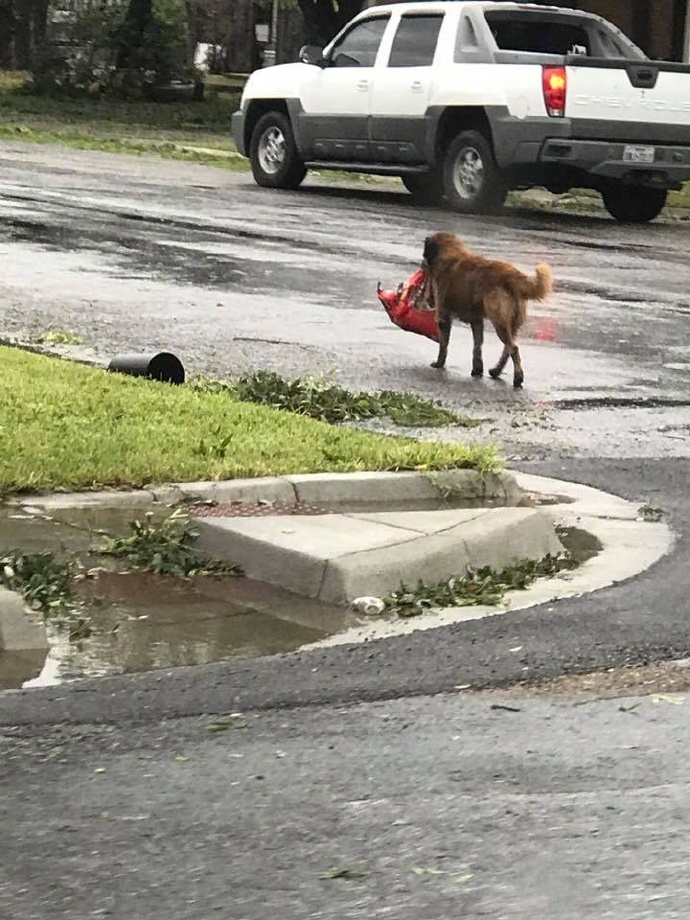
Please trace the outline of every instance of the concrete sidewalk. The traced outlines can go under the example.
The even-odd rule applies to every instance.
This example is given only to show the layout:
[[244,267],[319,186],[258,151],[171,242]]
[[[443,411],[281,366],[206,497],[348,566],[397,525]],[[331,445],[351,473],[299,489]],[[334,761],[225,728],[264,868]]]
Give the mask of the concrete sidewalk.
[[[515,605],[524,606],[536,590],[539,602],[570,593],[583,593],[635,574],[655,562],[671,545],[673,539],[666,523],[643,521],[638,505],[584,486],[512,473],[482,475],[474,471],[458,470],[439,473],[410,472],[300,475],[240,481],[174,484],[128,492],[61,493],[14,498],[18,511],[49,514],[60,509],[123,508],[138,512],[160,508],[186,506],[193,515],[196,503],[205,503],[207,515],[194,518],[201,550],[209,556],[241,565],[248,577],[284,588],[302,596],[344,606],[362,595],[381,597],[404,583],[413,588],[420,579],[431,583],[486,566],[499,570],[521,559],[537,560],[563,551],[556,526],[576,527],[593,533],[603,546],[601,553],[572,574],[542,581],[530,592],[521,592],[517,603],[510,595],[504,608],[483,612],[473,607],[471,616],[496,613]],[[27,618],[17,595],[0,588],[0,651],[45,650],[45,634],[35,616]],[[413,626],[400,622],[388,627],[397,630],[440,625],[435,616],[416,618]],[[360,641],[362,636],[355,630],[332,641]],[[465,616],[461,611],[443,611],[444,621]]]

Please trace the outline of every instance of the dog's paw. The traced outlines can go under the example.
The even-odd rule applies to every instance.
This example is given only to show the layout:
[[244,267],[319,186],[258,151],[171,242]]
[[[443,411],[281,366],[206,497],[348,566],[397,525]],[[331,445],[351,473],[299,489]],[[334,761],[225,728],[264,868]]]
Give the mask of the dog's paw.
[[483,366],[478,365],[473,367],[471,371],[471,376],[474,378],[479,378],[483,377],[484,371]]
[[513,381],[513,387],[516,389],[522,388],[524,381],[524,374],[520,373],[515,375]]
[[494,379],[499,379],[501,372],[498,368],[491,368],[489,371],[489,375]]
[[433,361],[430,366],[433,368],[438,369],[443,369],[445,366],[445,362]]

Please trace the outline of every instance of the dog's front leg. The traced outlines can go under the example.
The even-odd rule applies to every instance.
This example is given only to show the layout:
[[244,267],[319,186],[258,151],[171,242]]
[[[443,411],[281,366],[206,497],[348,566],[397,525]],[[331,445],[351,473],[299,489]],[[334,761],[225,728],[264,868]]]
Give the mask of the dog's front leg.
[[484,327],[483,320],[471,324],[473,339],[473,347],[472,366],[471,377],[482,377],[484,372],[482,352],[484,333]]
[[437,315],[437,322],[439,334],[439,350],[437,360],[430,365],[435,368],[442,368],[445,366],[451,329],[451,316],[446,314]]

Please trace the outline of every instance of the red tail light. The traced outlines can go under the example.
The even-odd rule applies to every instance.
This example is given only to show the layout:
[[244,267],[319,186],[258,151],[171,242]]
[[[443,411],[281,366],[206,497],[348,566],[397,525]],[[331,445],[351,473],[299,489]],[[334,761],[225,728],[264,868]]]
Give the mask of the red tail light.
[[561,67],[551,67],[543,66],[543,92],[546,109],[549,116],[556,117],[563,117],[565,110],[567,82],[565,68]]

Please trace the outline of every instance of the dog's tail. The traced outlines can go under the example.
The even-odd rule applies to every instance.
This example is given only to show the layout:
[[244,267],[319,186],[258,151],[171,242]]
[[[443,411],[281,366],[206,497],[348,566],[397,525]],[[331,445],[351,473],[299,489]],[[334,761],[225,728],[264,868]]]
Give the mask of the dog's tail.
[[545,263],[541,263],[536,266],[534,277],[524,276],[520,280],[519,287],[521,296],[527,300],[542,300],[553,290],[553,278],[551,269],[549,265]]
[[514,310],[512,320],[514,334],[525,323],[527,314],[527,301],[532,300],[543,300],[551,291],[553,287],[552,271],[549,265],[543,262],[536,266],[534,278],[519,272],[515,278],[514,295]]

